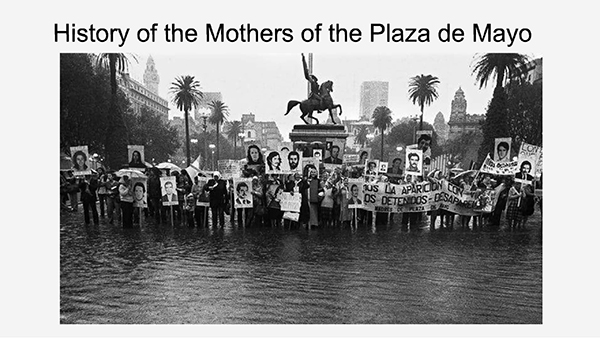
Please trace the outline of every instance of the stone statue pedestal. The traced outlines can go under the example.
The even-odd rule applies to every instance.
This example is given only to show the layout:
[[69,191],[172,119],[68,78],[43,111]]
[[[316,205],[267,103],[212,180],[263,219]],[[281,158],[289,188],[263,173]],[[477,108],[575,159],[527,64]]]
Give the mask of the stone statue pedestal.
[[345,129],[345,126],[341,124],[309,124],[311,125],[302,124],[300,125],[295,125],[292,131],[289,135],[290,139],[294,145],[294,149],[301,151],[304,157],[311,157],[313,149],[324,149],[328,141],[337,140],[343,140],[343,146],[345,147],[346,140],[349,134]]

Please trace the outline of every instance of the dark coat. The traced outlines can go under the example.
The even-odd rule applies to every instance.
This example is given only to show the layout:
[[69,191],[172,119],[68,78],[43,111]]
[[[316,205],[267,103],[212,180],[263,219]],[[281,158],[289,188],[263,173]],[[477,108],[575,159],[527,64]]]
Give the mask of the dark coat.
[[[209,204],[211,208],[222,207],[224,209],[228,199],[227,182],[224,180],[220,179],[216,181],[212,179],[207,182],[204,189],[209,192]],[[216,183],[218,185],[213,188]]]

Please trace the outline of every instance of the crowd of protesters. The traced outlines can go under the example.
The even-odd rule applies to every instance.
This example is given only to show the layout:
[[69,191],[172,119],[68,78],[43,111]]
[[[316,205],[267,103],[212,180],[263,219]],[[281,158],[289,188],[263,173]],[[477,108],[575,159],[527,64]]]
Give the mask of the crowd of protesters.
[[[163,206],[160,178],[163,173],[157,168],[147,168],[147,208],[141,209],[134,208],[134,190],[131,179],[126,176],[119,177],[98,167],[97,173],[77,178],[67,176],[61,172],[61,205],[66,210],[77,211],[80,202],[83,210],[85,223],[90,224],[90,218],[95,224],[99,224],[99,216],[107,219],[110,224],[120,222],[124,228],[131,228],[143,218],[149,217],[160,223],[175,223],[193,228],[224,227],[226,214],[239,226],[254,227],[268,226],[277,227],[283,226],[330,227],[367,225],[373,222],[373,218],[395,219],[404,225],[420,226],[427,222],[426,215],[430,215],[429,222],[431,228],[435,228],[439,217],[439,226],[452,228],[456,224],[463,227],[499,226],[504,210],[506,222],[509,228],[521,228],[526,226],[528,218],[533,214],[536,200],[532,185],[515,181],[514,176],[495,176],[488,174],[479,174],[475,176],[456,176],[435,170],[424,176],[403,175],[402,159],[396,157],[386,173],[366,176],[367,181],[401,184],[425,181],[438,181],[445,179],[469,191],[475,191],[475,197],[480,196],[492,201],[493,210],[483,211],[475,216],[458,216],[454,213],[441,209],[424,213],[386,214],[348,208],[353,203],[352,188],[348,188],[348,178],[365,178],[364,165],[349,165],[343,164],[331,171],[310,164],[305,166],[302,173],[286,174],[266,174],[262,151],[255,145],[248,147],[247,158],[239,177],[251,178],[251,188],[246,188],[252,196],[252,208],[237,208],[233,197],[234,186],[232,179],[224,180],[219,172],[202,172],[193,178],[184,170],[169,173],[176,178],[175,188],[178,205]],[[280,202],[283,191],[302,197],[298,221],[284,220]]]

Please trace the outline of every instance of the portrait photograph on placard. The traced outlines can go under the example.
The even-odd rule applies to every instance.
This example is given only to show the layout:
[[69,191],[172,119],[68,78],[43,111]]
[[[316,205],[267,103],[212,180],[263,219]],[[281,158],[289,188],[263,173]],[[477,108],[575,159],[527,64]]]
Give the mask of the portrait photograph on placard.
[[499,162],[511,162],[510,154],[512,138],[507,137],[505,138],[495,138],[494,153],[494,161]]
[[320,176],[320,172],[319,168],[320,166],[320,162],[317,158],[313,157],[303,157],[302,160],[302,167],[303,171],[302,172],[303,176],[307,176],[308,174],[308,167],[311,166],[315,167],[317,172],[317,176]]
[[209,178],[205,177],[197,177],[198,179],[198,185],[200,189],[200,193],[196,200],[196,206],[209,207],[209,195],[208,191],[204,190],[205,185],[209,182]]
[[379,168],[379,160],[375,159],[370,159],[365,162],[364,167],[365,165],[365,176],[374,176],[378,174]]
[[142,169],[146,168],[144,161],[144,146],[142,145],[129,145],[127,146],[128,154],[128,158],[129,162],[128,164],[130,168],[142,168]]
[[282,166],[282,157],[279,151],[267,151],[266,154],[267,155],[265,159],[265,172],[268,174],[279,174],[283,173]]
[[388,172],[388,162],[386,162],[380,161],[378,171],[379,174],[384,174]]
[[371,152],[371,148],[361,148],[360,150],[359,148],[358,154],[359,156],[358,165],[363,166],[365,165],[367,160],[370,158]]
[[537,158],[534,156],[530,156],[526,157],[520,154],[518,161],[517,167],[517,171],[515,174],[515,181],[525,183],[531,184],[534,178],[533,173],[534,175],[536,170],[535,167],[537,164]]
[[81,175],[87,175],[91,174],[91,169],[89,165],[89,159],[88,146],[87,145],[83,146],[78,146],[70,147],[73,174],[76,176]]
[[302,158],[300,154],[296,151],[290,151],[286,153],[282,153],[282,173],[302,173]]
[[164,177],[160,177],[161,191],[161,201],[163,206],[179,205],[176,190],[176,176],[166,176]]
[[133,196],[134,196],[133,207],[138,208],[148,208],[147,199],[147,180],[144,178],[132,178]]
[[364,196],[363,189],[364,181],[357,179],[349,179],[347,184],[348,188],[348,196],[349,208],[352,209],[356,208],[361,209],[363,208],[363,200]]
[[326,150],[326,157],[321,160],[325,164],[343,164],[344,143],[344,139],[327,139],[327,143],[331,142],[331,146]]
[[250,178],[248,179],[234,179],[234,199],[235,205],[234,203],[235,208],[253,208],[253,198],[251,193],[252,183],[252,179]]
[[418,176],[422,175],[423,163],[423,151],[416,149],[411,149],[406,151],[405,168],[405,174],[408,175]]
[[322,161],[324,157],[323,157],[325,150],[323,149],[313,149],[312,152],[312,156],[320,161]]

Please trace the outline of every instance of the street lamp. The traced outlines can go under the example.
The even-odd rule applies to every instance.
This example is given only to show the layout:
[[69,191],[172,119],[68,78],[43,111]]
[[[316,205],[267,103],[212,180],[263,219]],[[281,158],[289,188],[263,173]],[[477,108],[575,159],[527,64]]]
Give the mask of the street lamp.
[[216,147],[215,144],[210,144],[209,147],[211,150],[211,163],[213,167],[213,169],[217,169],[216,168],[214,157],[214,152]]
[[207,142],[208,138],[207,133],[207,120],[210,116],[210,111],[208,110],[202,110],[200,115],[198,116],[203,119],[202,126],[204,133],[204,159],[205,159],[202,165],[206,167],[207,163],[206,161],[208,158]]
[[403,148],[401,146],[397,146],[396,148],[397,152],[401,152]]

